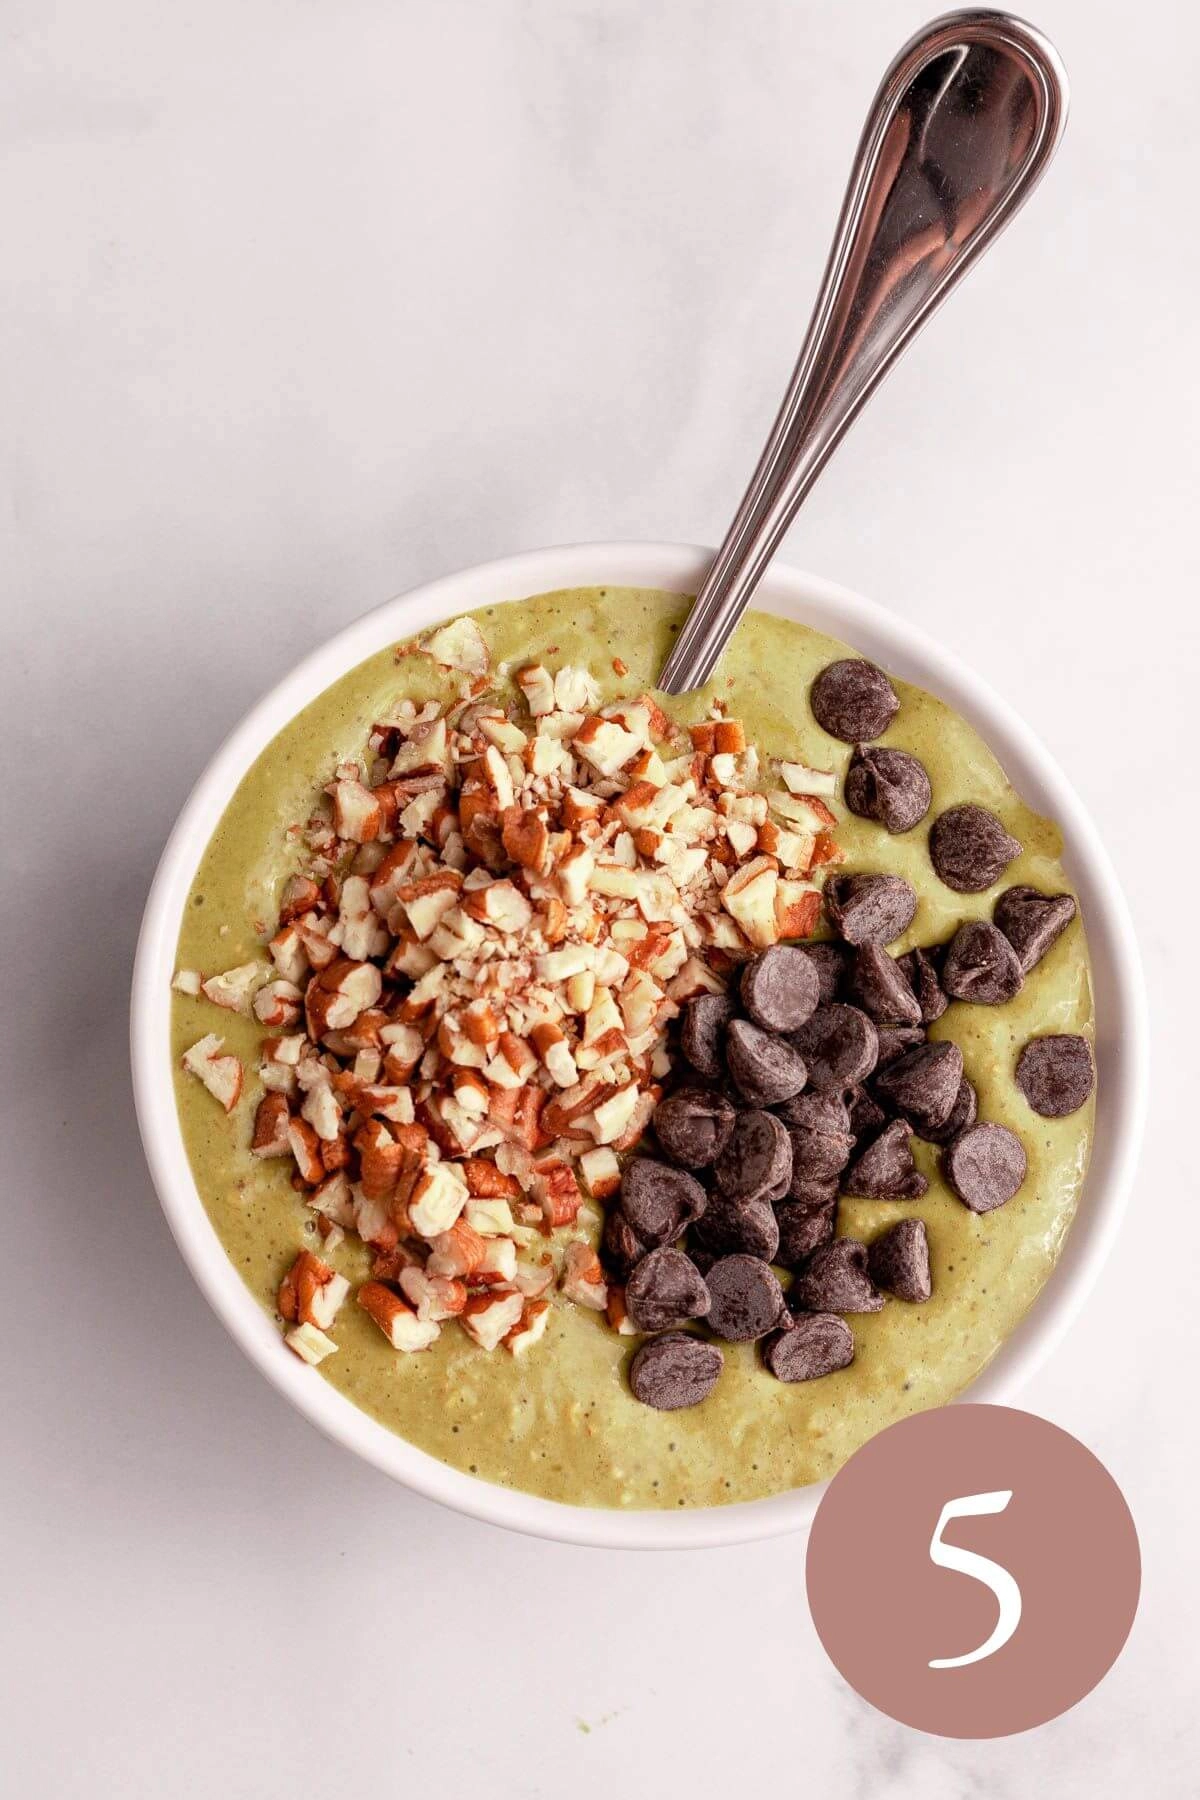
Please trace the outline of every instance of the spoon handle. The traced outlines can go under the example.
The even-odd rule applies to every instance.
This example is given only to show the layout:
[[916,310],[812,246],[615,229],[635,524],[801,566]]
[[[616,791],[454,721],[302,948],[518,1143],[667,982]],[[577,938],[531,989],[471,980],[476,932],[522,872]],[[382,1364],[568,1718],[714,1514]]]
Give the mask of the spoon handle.
[[707,680],[800,504],[855,417],[918,330],[1023,202],[1051,158],[1066,125],[1067,81],[1058,53],[1043,35],[1016,17],[988,10],[965,10],[932,21],[903,48],[883,78],[863,130],[820,292],[795,371],[755,472],[667,662],[658,685],[667,693],[689,692]]

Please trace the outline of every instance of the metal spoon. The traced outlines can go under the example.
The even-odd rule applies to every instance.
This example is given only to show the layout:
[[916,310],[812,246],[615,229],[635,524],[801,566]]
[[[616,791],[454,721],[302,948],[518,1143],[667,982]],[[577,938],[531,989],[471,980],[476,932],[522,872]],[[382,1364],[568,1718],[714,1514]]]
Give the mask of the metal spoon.
[[1057,52],[1043,35],[1015,17],[987,10],[965,10],[932,21],[906,45],[886,73],[864,127],[819,297],[794,374],[746,494],[667,661],[659,685],[666,693],[681,694],[705,683],[806,493],[863,405],[926,320],[1022,204],[1055,152],[1066,122],[1068,82]]

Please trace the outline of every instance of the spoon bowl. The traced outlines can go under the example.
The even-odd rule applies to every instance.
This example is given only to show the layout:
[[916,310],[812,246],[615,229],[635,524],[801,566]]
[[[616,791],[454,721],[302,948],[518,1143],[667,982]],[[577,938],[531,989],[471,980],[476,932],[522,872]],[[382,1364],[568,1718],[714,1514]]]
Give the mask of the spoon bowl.
[[[186,804],[164,851],[148,901],[137,953],[132,998],[132,1058],[138,1119],[155,1187],[171,1230],[196,1280],[232,1337],[271,1384],[325,1434],[414,1491],[478,1518],[549,1539],[617,1548],[698,1548],[806,1528],[825,1489],[819,1484],[724,1507],[635,1511],[574,1506],[497,1485],[450,1467],[390,1430],[281,1347],[278,1328],[243,1281],[207,1214],[191,1170],[176,1107],[171,1048],[171,987],[180,928],[200,859],[240,781],[275,735],[324,690],[366,658],[465,611],[558,589],[595,585],[694,593],[712,550],[673,544],[596,543],[531,551],[465,570],[402,595],[355,622],[315,651],[266,695],[219,749]],[[1056,763],[1009,706],[945,649],[895,614],[827,581],[776,564],[759,591],[760,606],[845,641],[899,677],[936,693],[978,729],[1027,803],[1058,821],[1064,833],[1066,869],[1087,923],[1098,1022],[1096,1061],[1104,1099],[1079,1212],[1037,1303],[963,1397],[1009,1404],[1065,1333],[1111,1249],[1138,1162],[1146,1100],[1148,1028],[1135,934],[1100,835]]]

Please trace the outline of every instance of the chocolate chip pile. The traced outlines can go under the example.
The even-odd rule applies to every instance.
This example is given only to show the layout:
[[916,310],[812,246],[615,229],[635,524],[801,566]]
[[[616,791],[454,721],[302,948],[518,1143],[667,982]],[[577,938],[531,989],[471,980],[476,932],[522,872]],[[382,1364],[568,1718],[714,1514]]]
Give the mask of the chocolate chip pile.
[[[918,1201],[929,1187],[911,1151],[914,1136],[940,1148],[942,1175],[961,1204],[983,1215],[1012,1200],[1027,1174],[1025,1147],[1008,1127],[978,1119],[978,1098],[956,1043],[927,1036],[951,1003],[998,1005],[1010,1000],[1076,913],[1073,899],[1014,886],[999,896],[992,921],[966,920],[946,944],[889,953],[915,917],[918,895],[900,876],[864,872],[829,877],[823,894],[834,941],[772,946],[743,965],[735,989],[693,997],[679,1020],[678,1053],[688,1072],[658,1107],[652,1123],[662,1157],[639,1153],[623,1170],[619,1198],[606,1220],[601,1256],[623,1288],[628,1324],[652,1336],[634,1355],[629,1382],[638,1400],[664,1411],[694,1405],[713,1392],[724,1362],[717,1340],[761,1343],[764,1366],[782,1382],[812,1381],[853,1361],[854,1336],[842,1315],[880,1311],[887,1295],[918,1305],[932,1295],[928,1234],[921,1218],[901,1219],[868,1243],[836,1234],[840,1196],[890,1202]],[[823,670],[812,690],[812,710],[826,730],[856,744],[844,786],[849,808],[899,834],[921,822],[932,800],[928,773],[910,753],[864,745],[893,721],[900,702],[882,670],[849,659]],[[968,803],[941,812],[929,833],[934,873],[954,892],[978,894],[994,884],[1022,848],[990,810]],[[1024,1046],[1015,1077],[1032,1110],[1056,1118],[1085,1104],[1095,1082],[1090,1045],[1078,1036],[1045,1036]]]
[[[699,995],[684,1008],[678,1045],[691,1073],[658,1107],[653,1124],[663,1159],[638,1155],[623,1170],[619,1204],[608,1212],[602,1254],[624,1291],[628,1320],[637,1330],[657,1334],[636,1353],[629,1378],[636,1397],[663,1410],[694,1404],[710,1393],[721,1372],[723,1357],[716,1344],[678,1329],[693,1320],[725,1342],[762,1341],[765,1366],[784,1382],[813,1379],[849,1364],[854,1352],[852,1333],[839,1314],[880,1310],[885,1290],[919,1303],[932,1292],[924,1222],[906,1220],[867,1245],[834,1235],[841,1192],[882,1199],[914,1199],[926,1190],[908,1147],[912,1131],[944,1127],[963,1087],[961,1054],[954,1045],[924,1045],[895,1055],[878,1071],[882,1025],[866,1008],[834,997],[845,990],[866,998],[884,1019],[919,1019],[920,1011],[903,969],[884,954],[895,982],[878,973],[877,945],[774,946],[743,966],[736,994]],[[864,1146],[861,1155],[848,1099],[857,1105]],[[867,1118],[868,1080],[880,1098]],[[786,1297],[778,1269],[793,1275]]]

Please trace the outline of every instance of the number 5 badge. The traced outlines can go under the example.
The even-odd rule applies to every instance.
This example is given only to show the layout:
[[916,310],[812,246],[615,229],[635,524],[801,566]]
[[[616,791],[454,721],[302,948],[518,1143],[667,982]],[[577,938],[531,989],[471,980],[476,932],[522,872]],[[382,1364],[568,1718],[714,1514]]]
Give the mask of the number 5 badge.
[[920,1413],[883,1431],[855,1454],[830,1484],[813,1522],[805,1564],[809,1603],[821,1643],[844,1678],[872,1705],[909,1726],[945,1736],[983,1739],[1023,1731],[1068,1711],[1100,1681],[1124,1646],[1137,1607],[1141,1563],[1135,1527],[1119,1488],[1090,1450],[1049,1422],[1015,1409],[973,1404]]

